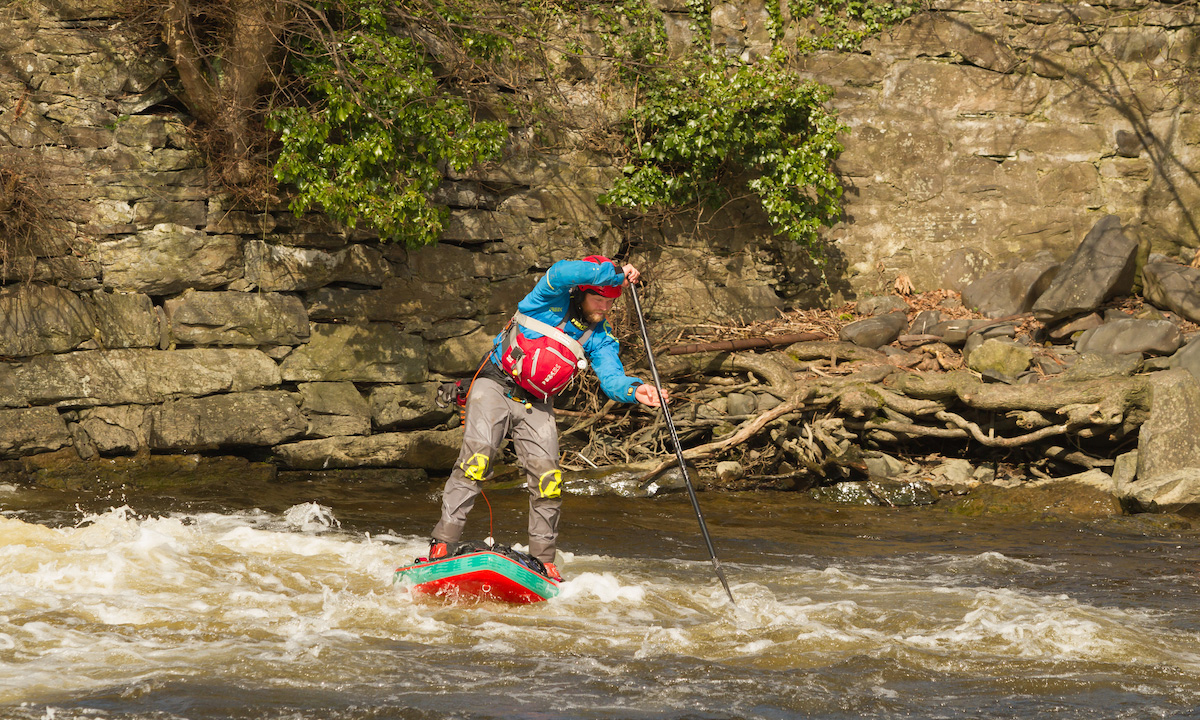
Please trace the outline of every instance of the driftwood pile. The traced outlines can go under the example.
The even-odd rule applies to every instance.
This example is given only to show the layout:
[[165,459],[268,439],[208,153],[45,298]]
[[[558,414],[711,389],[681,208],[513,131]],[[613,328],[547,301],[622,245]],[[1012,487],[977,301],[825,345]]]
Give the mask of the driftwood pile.
[[[964,457],[1011,475],[1053,477],[1098,468],[1110,471],[1117,455],[1137,447],[1139,428],[1148,418],[1151,390],[1146,376],[1103,368],[1090,374],[1079,361],[1066,374],[1028,378],[1019,383],[999,382],[967,367],[961,350],[932,337],[902,336],[888,348],[877,350],[829,338],[857,317],[851,305],[831,311],[798,311],[762,326],[727,331],[741,336],[676,343],[656,353],[659,372],[674,395],[672,413],[687,460],[728,487],[802,488],[874,475],[871,458],[883,454],[917,463]],[[649,410],[607,403],[598,411],[559,411],[576,421],[563,424],[567,466],[642,464],[647,479],[672,466],[673,457],[660,415]],[[1040,330],[1030,316],[991,321],[961,307],[955,292],[941,291],[904,298],[912,317],[935,304],[951,316],[974,321],[974,332],[988,332],[1003,324],[1034,336]],[[1114,311],[1136,312],[1137,298],[1109,304]],[[1060,356],[1031,344],[1049,365],[1062,362]],[[717,471],[718,465],[737,468],[735,473]]]

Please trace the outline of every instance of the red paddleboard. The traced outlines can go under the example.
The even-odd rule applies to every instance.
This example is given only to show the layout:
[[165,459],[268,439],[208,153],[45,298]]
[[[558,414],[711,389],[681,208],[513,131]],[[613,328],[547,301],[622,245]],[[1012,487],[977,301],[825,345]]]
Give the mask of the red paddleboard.
[[480,551],[434,560],[421,561],[396,570],[394,580],[408,587],[410,593],[460,601],[488,601],[521,604],[539,602],[556,596],[559,592],[558,583],[551,579],[500,553],[489,551]]

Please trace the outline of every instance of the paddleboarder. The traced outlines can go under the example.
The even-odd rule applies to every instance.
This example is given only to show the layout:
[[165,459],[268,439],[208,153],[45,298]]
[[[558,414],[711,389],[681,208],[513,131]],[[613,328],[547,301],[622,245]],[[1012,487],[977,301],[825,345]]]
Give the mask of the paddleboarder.
[[669,393],[626,373],[619,355],[619,344],[606,317],[625,287],[637,282],[641,273],[631,264],[619,265],[605,256],[593,255],[580,260],[564,260],[554,263],[527,296],[517,304],[517,312],[498,336],[471,384],[466,402],[463,445],[443,492],[441,518],[432,532],[429,559],[446,557],[462,535],[468,515],[482,489],[480,484],[491,476],[493,459],[506,436],[511,438],[513,449],[525,473],[530,500],[528,521],[529,553],[545,565],[549,578],[562,579],[554,563],[561,506],[561,474],[553,400],[576,373],[590,367],[597,375],[603,392],[614,401],[658,407]]

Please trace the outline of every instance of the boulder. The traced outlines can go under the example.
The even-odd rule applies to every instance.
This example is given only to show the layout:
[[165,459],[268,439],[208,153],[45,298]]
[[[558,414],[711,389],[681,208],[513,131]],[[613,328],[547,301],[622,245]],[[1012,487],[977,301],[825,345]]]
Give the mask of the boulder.
[[304,382],[333,381],[411,383],[425,380],[428,372],[428,361],[425,343],[420,337],[404,333],[387,323],[356,322],[341,324],[313,323],[310,341],[295,350],[284,359],[280,367],[283,380]]
[[1177,469],[1145,480],[1140,478],[1124,487],[1121,498],[1134,501],[1139,508],[1151,512],[1175,512],[1200,502],[1200,466]]
[[255,240],[247,243],[245,250],[245,278],[261,290],[284,292],[316,289],[334,282],[343,282],[379,287],[391,274],[391,266],[381,252],[365,245],[355,244],[334,252],[311,248],[290,247]]
[[1192,374],[1198,380],[1200,380],[1200,339],[1194,339],[1186,345],[1172,356],[1169,363],[1171,368],[1181,368],[1186,370]]
[[446,422],[457,410],[457,406],[438,408],[435,399],[439,382],[424,383],[376,386],[372,391],[369,398],[370,412],[371,417],[377,427],[387,430],[402,428],[429,426]]
[[902,312],[892,312],[882,315],[868,318],[850,323],[844,326],[839,333],[839,340],[852,343],[859,346],[875,349],[893,342],[908,326],[906,314]]
[[60,449],[71,444],[72,438],[65,423],[57,410],[47,407],[36,407],[5,410],[0,410],[0,457],[9,458],[48,452]]
[[1061,266],[1044,252],[1040,257],[1022,263],[1013,268],[1007,268],[990,273],[971,283],[962,293],[962,301],[965,306],[974,308],[989,318],[998,318],[1026,313],[1031,310],[1035,301],[1046,291]]
[[132,293],[96,291],[84,298],[88,303],[95,319],[101,345],[106,349],[123,348],[147,348],[160,346],[164,332],[160,313],[149,296],[143,293]]
[[933,329],[939,325],[942,321],[942,313],[937,310],[923,310],[914,317],[908,332],[915,335],[933,334]]
[[232,235],[213,235],[181,225],[160,224],[132,235],[98,243],[96,253],[102,268],[104,287],[115,290],[160,295],[173,294],[189,288],[214,289],[243,276],[243,259],[239,237]]
[[953,345],[963,344],[975,329],[991,324],[991,321],[972,319],[954,319],[937,323],[928,329],[928,333],[942,338],[943,342]]
[[371,430],[371,409],[367,401],[352,383],[347,382],[300,383],[297,388],[300,395],[300,409],[308,424],[305,437],[329,437],[345,435],[368,435]]
[[273,450],[276,458],[284,467],[295,469],[312,469],[366,467],[388,467],[419,468],[438,471],[449,471],[458,455],[462,441],[462,428],[452,430],[442,431],[431,430],[403,433],[385,433],[362,437],[343,437],[301,441],[277,446]]
[[493,345],[495,333],[487,331],[481,327],[466,335],[447,338],[438,342],[428,342],[428,364],[431,372],[446,377],[472,376],[478,369],[482,359]]
[[1182,343],[1182,334],[1178,325],[1167,320],[1147,320],[1131,318],[1125,318],[1112,321],[1085,331],[1080,335],[1075,345],[1078,352],[1083,353],[1108,354],[1122,354],[1142,353],[1154,355],[1169,355],[1177,351]]
[[197,451],[229,447],[271,446],[301,436],[308,426],[290,393],[282,391],[261,390],[169,401],[150,410],[150,445],[152,449]]
[[1155,262],[1146,264],[1142,271],[1143,293],[1147,301],[1159,308],[1172,311],[1194,322],[1200,322],[1200,269],[1167,262]]
[[270,292],[255,293],[233,292],[203,292],[188,290],[180,296],[167,300],[163,305],[172,337],[180,344],[195,345],[247,346],[270,345],[297,345],[307,341],[310,334],[308,316],[301,301],[296,296]]
[[86,304],[73,292],[54,286],[37,283],[23,283],[0,289],[0,356],[25,357],[47,353],[59,353],[72,350],[96,334],[96,324]]
[[996,339],[987,339],[969,353],[967,361],[969,369],[982,373],[991,373],[1008,378],[1015,378],[1028,369],[1033,359],[1033,351],[1027,346],[1006,340]]
[[102,455],[112,455],[135,454],[149,447],[150,419],[149,419],[150,407],[141,405],[121,405],[123,406],[98,407],[81,411],[78,426],[86,435],[92,446]]
[[178,397],[199,396],[222,392],[237,392],[278,385],[281,379],[278,368],[268,355],[254,349],[196,349],[165,352],[145,349],[120,349],[107,351],[81,351],[63,354],[38,356],[25,363],[0,369],[0,407],[35,405],[55,405],[67,407],[88,407],[102,405],[151,404]]
[[898,295],[881,295],[863,298],[856,303],[856,312],[866,317],[871,317],[896,312],[907,312],[910,308],[908,302]]
[[1062,375],[1063,380],[1077,382],[1116,377],[1126,377],[1131,376],[1141,371],[1143,366],[1142,357],[1138,354],[1121,355],[1086,353],[1078,356]]
[[1179,503],[1178,498],[1194,494],[1200,498],[1200,435],[1195,431],[1200,425],[1200,382],[1183,368],[1149,374],[1152,396],[1149,417],[1139,430],[1136,481],[1127,486],[1128,493],[1144,505],[1170,509]]
[[476,305],[462,296],[467,289],[460,280],[451,287],[448,283],[411,279],[387,278],[379,290],[369,290],[346,288],[322,288],[309,295],[309,313],[313,319],[351,319],[400,323],[410,329],[419,329],[444,319],[473,317],[477,311]]
[[1109,214],[1097,222],[1076,250],[1062,265],[1058,273],[1045,292],[1034,303],[1032,310],[1038,320],[1049,323],[1075,315],[1093,311],[1108,298],[1121,294],[1127,294],[1132,290],[1135,274],[1138,242],[1125,234],[1118,216]]

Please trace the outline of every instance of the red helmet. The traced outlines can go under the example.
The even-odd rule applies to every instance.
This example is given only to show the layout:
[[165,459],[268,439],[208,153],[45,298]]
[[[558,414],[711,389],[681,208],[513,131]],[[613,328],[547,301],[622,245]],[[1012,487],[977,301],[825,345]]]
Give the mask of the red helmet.
[[[621,295],[622,291],[622,285],[599,286],[595,285],[581,285],[577,288],[584,292],[594,293],[606,298],[615,299]],[[598,255],[594,255],[583,258],[583,260],[595,263],[599,265],[610,263],[614,265],[620,273],[620,269],[615,262],[604,256]]]

